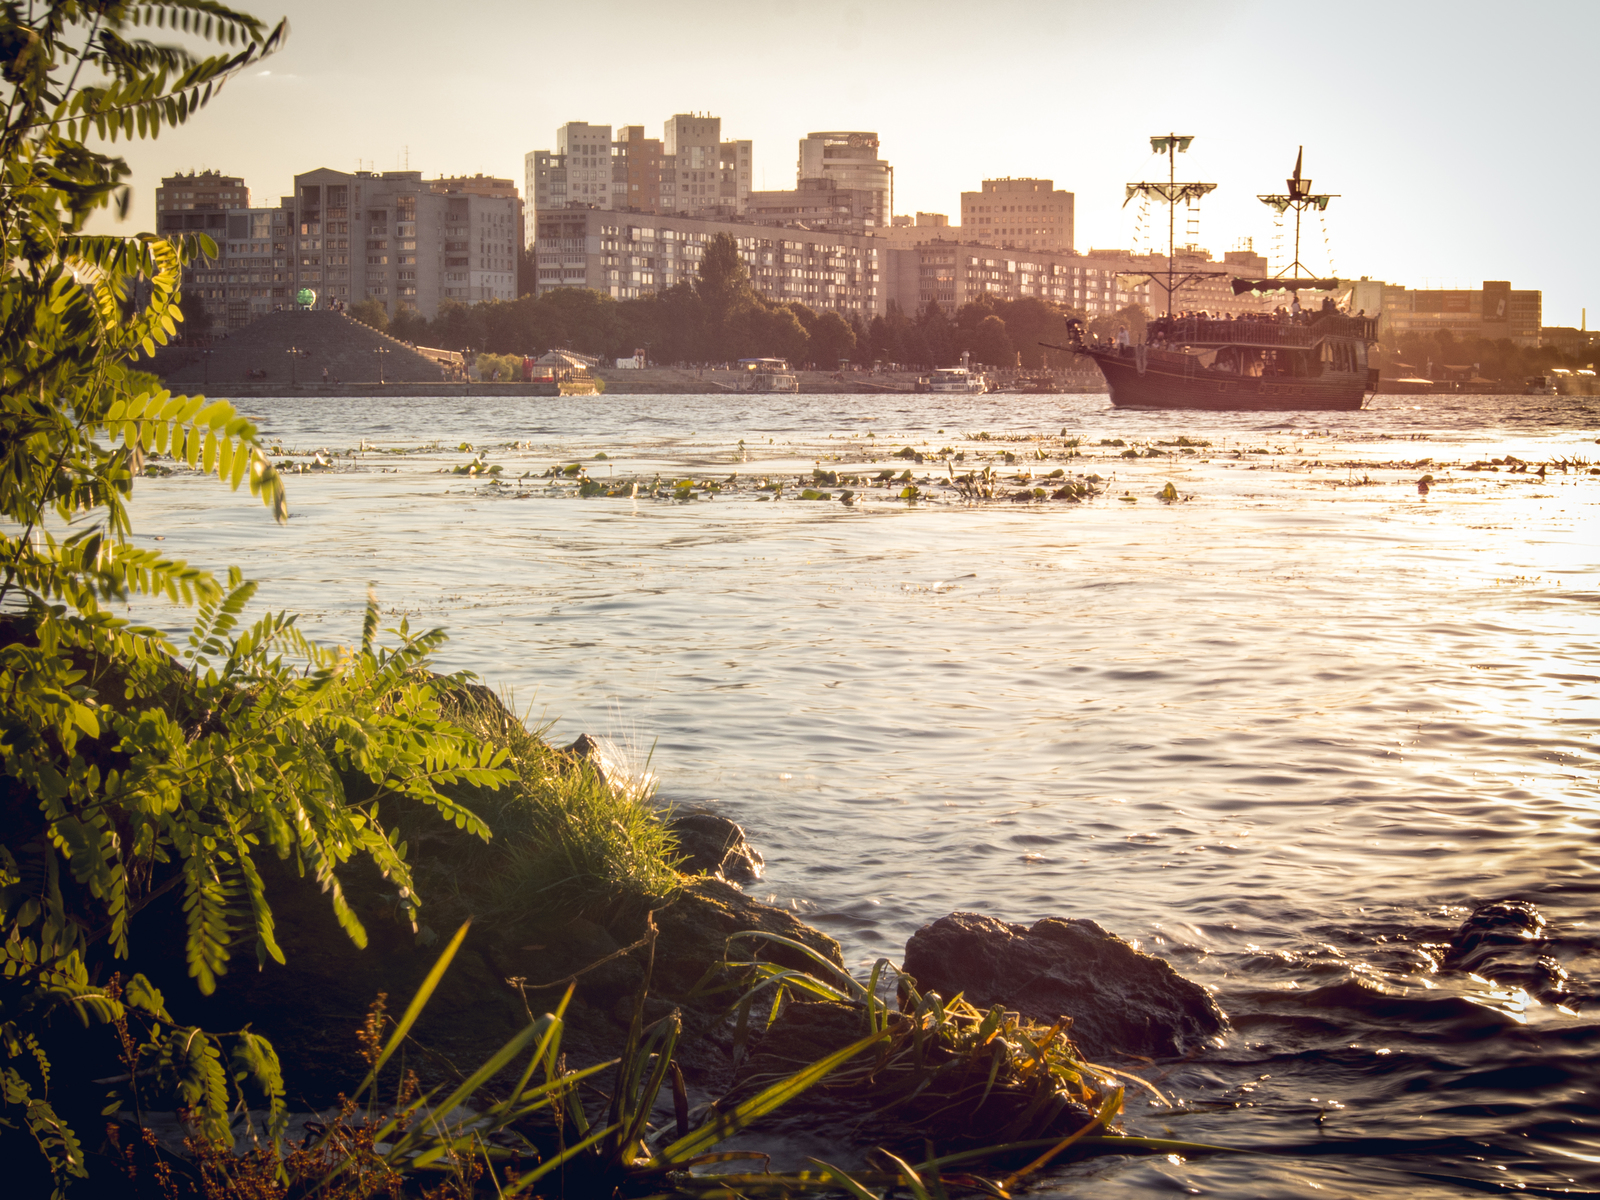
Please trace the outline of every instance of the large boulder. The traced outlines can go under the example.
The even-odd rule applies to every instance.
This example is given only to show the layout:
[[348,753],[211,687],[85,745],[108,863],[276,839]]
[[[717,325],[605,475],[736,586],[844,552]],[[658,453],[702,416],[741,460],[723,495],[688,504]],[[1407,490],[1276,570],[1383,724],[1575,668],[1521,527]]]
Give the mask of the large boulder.
[[686,874],[708,874],[733,882],[752,882],[760,878],[764,865],[763,857],[747,840],[744,829],[732,820],[707,812],[691,812],[674,816],[666,825],[676,838],[680,852],[684,857],[678,868]]
[[1176,1057],[1214,1041],[1227,1029],[1226,1017],[1208,992],[1178,974],[1166,961],[1141,951],[1090,920],[1045,918],[1028,927],[972,913],[954,913],[918,930],[907,943],[904,968],[923,992],[934,991],[947,998],[961,992],[976,1007],[1001,1006],[1043,1023],[1071,1017],[1070,1036],[1089,1058],[1120,1054],[1153,1058]]

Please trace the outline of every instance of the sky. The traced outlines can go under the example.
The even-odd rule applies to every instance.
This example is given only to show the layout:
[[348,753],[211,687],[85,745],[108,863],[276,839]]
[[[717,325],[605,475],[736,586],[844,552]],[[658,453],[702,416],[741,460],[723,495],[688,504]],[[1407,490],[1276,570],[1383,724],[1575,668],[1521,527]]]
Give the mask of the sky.
[[1076,0],[727,2],[607,0],[549,6],[502,0],[471,0],[445,8],[418,0],[248,0],[240,5],[269,21],[287,15],[292,31],[281,52],[233,80],[191,124],[151,142],[117,143],[133,170],[134,202],[123,233],[152,228],[154,192],[164,174],[207,168],[245,177],[255,205],[275,205],[296,173],[320,167],[498,175],[522,182],[524,153],[554,147],[556,127],[567,121],[644,125],[653,137],[674,112],[719,115],[725,139],[753,139],[756,188],[793,187],[798,140],[812,130],[875,130],[895,171],[897,213],[942,212],[959,221],[959,195],[989,177],[1043,177],[1076,194],[1076,249],[1125,248],[1133,243],[1138,202],[1122,208],[1124,182],[1164,176],[1165,160],[1151,156],[1148,136],[1172,131],[1196,137],[1178,178],[1218,184],[1201,208],[1198,243],[1218,255],[1251,239],[1256,251],[1271,250],[1275,218],[1255,195],[1282,191],[1300,145],[1317,191],[1338,194],[1323,218],[1306,221],[1307,267],[1420,287],[1476,287],[1489,278],[1543,291],[1545,325],[1578,325],[1582,308],[1600,325],[1600,246],[1589,216],[1600,175],[1593,149],[1593,53],[1600,21],[1596,0],[1500,2],[1249,0]]

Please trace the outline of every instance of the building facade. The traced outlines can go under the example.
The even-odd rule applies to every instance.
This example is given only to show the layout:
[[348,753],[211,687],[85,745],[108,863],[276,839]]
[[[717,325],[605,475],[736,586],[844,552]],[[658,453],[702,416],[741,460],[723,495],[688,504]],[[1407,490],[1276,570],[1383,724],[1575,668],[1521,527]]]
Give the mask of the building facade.
[[789,225],[857,232],[875,228],[879,212],[879,194],[874,191],[842,187],[835,180],[798,180],[798,186],[791,190],[750,192],[746,202],[745,214],[750,220],[769,225]]
[[836,232],[764,227],[750,222],[692,215],[609,213],[594,209],[572,208],[536,215],[536,291],[541,295],[560,288],[588,288],[621,299],[638,298],[694,279],[707,244],[720,232],[733,236],[756,291],[771,302],[799,301],[814,309],[867,318],[885,313],[888,299],[881,276],[883,251],[871,238]]
[[1536,290],[1513,290],[1509,281],[1484,281],[1480,289],[1408,289],[1386,284],[1379,337],[1446,330],[1458,337],[1482,337],[1492,340],[1508,339],[1520,347],[1539,347],[1542,327],[1542,293]]
[[219,247],[217,257],[193,262],[184,268],[181,289],[186,304],[202,308],[217,328],[237,328],[249,322],[253,312],[270,311],[273,286],[286,287],[284,279],[272,280],[287,269],[287,230],[281,218],[275,232],[271,210],[251,210],[249,190],[241,177],[227,176],[215,171],[191,172],[163,178],[156,192],[156,229],[161,235],[205,234]]
[[466,191],[435,192],[418,171],[350,172],[321,169],[295,176],[295,194],[283,201],[290,214],[294,290],[308,288],[318,295],[318,307],[377,299],[391,316],[408,307],[431,319],[446,298],[463,304],[516,298],[516,234],[520,205],[514,196],[478,194]]
[[1074,193],[1054,189],[1053,180],[1026,178],[984,180],[979,192],[963,192],[961,198],[961,227],[963,236],[974,242],[1020,250],[1045,250],[1071,252],[1074,247]]
[[1053,252],[1009,255],[952,240],[899,249],[873,234],[765,226],[748,219],[739,221],[695,216],[630,215],[571,208],[537,215],[537,293],[572,287],[594,289],[618,299],[638,298],[695,279],[706,245],[720,232],[734,237],[756,292],[771,302],[800,301],[813,309],[866,319],[886,314],[892,301],[911,314],[931,301],[950,311],[985,295],[1001,301],[1034,297],[1097,315],[1108,315],[1130,304],[1151,305],[1149,280],[1132,271],[1126,254],[1086,256]]
[[525,244],[525,219],[524,208],[514,180],[510,179],[485,176],[480,173],[472,176],[441,176],[429,181],[430,191],[447,194],[467,194],[509,199],[515,202],[517,214],[516,234],[514,244],[518,249]]
[[893,200],[893,167],[879,156],[880,143],[877,133],[870,131],[812,132],[800,141],[796,181],[802,186],[808,181],[831,181],[837,188],[870,193],[873,198],[866,219],[871,225],[887,227],[891,223]]
[[643,126],[611,127],[571,121],[557,130],[555,151],[537,150],[525,154],[525,194],[536,212],[574,207],[652,213],[704,213],[731,216],[743,213],[753,177],[753,143],[748,140],[722,141],[720,118],[701,113],[676,114],[665,122],[662,139],[646,139]]
[[995,300],[1040,299],[1095,316],[1110,315],[1134,303],[1151,311],[1152,299],[1149,278],[1133,268],[1127,255],[1120,252],[1095,252],[1088,256],[1055,251],[998,252],[992,247],[952,239],[885,251],[889,297],[910,314],[933,302],[948,313],[986,296]]
[[156,192],[157,227],[163,227],[162,219],[167,213],[200,211],[221,211],[250,207],[250,193],[241,177],[226,176],[216,171],[191,172],[186,175],[180,174],[163,178]]

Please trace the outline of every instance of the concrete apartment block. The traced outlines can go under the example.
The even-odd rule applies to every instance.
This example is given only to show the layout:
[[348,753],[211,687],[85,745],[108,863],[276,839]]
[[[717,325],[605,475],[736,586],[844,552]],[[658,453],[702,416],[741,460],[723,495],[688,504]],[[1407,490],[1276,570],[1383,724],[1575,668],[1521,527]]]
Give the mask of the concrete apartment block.
[[445,298],[465,303],[516,298],[516,242],[520,202],[513,196],[457,191],[435,192],[418,171],[344,172],[324,168],[295,176],[295,194],[285,202],[292,209],[294,289],[309,288],[318,293],[318,307],[376,298],[391,315],[409,307],[432,319]]
[[1074,232],[1074,194],[1054,188],[1053,180],[1028,178],[984,180],[979,192],[963,192],[961,198],[961,226],[964,236],[973,241],[1008,249],[1072,251]]

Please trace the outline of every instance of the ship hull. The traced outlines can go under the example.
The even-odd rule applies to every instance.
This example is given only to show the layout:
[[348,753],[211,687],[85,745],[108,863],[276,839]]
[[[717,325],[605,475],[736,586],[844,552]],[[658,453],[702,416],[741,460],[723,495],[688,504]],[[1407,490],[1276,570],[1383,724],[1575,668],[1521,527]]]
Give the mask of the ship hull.
[[1107,382],[1113,406],[1131,408],[1233,411],[1347,411],[1365,408],[1372,394],[1363,377],[1341,376],[1315,378],[1235,376],[1201,370],[1183,375],[1152,364],[1141,374],[1133,357],[1085,351],[1099,366]]

